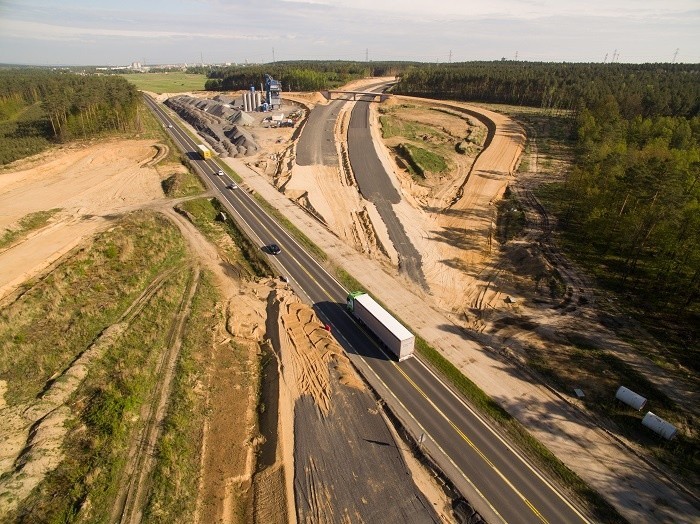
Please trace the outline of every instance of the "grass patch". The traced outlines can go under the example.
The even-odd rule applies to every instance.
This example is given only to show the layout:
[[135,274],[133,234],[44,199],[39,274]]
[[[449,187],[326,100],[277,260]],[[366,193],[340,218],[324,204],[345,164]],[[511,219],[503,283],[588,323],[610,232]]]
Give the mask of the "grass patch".
[[140,408],[152,392],[157,362],[168,341],[168,325],[179,309],[180,300],[189,280],[189,272],[180,270],[186,254],[184,241],[175,227],[157,214],[135,213],[123,219],[111,230],[97,236],[91,246],[79,249],[65,262],[2,311],[0,326],[2,352],[0,376],[8,382],[8,405],[31,404],[53,374],[65,370],[76,356],[85,350],[107,326],[115,323],[133,301],[159,275],[166,275],[161,285],[131,322],[128,330],[113,339],[104,355],[90,364],[90,371],[68,403],[73,418],[69,419],[69,432],[63,445],[64,459],[21,504],[13,517],[12,522],[73,522],[78,518],[91,522],[108,520]]
[[177,198],[197,195],[201,193],[205,190],[204,186],[199,177],[195,175],[189,170],[183,173],[174,173],[162,181],[161,185],[165,195],[171,198]]
[[31,402],[39,394],[51,376],[66,369],[77,354],[89,345],[105,327],[116,322],[125,309],[142,291],[157,273],[178,264],[185,252],[183,241],[167,220],[156,214],[135,213],[122,220],[112,231],[97,236],[92,246],[77,248],[66,261],[41,280],[26,283],[20,298],[4,307],[0,313],[0,378],[6,380],[8,387],[5,398],[9,406]]
[[[480,389],[457,368],[421,337],[416,336],[416,349],[426,360],[433,367],[444,377],[479,411],[492,420],[506,431],[510,439],[518,445],[524,452],[553,477],[571,490],[589,506],[596,517],[606,522],[626,522],[615,509],[596,491],[589,486],[528,432],[526,428],[515,419]],[[365,287],[347,271],[339,267],[334,267],[335,276],[346,289],[353,291],[366,291]],[[291,224],[286,218],[280,219],[280,213],[262,198],[256,195],[256,199],[287,228]],[[328,261],[327,255],[307,238],[314,250],[324,255],[320,260]],[[293,229],[297,231],[296,227],[292,225]]]
[[402,143],[397,146],[396,151],[408,164],[411,168],[412,174],[416,174],[425,180],[427,172],[434,173],[441,173],[447,171],[448,167],[447,163],[443,157],[437,154],[420,147],[406,143]]
[[201,198],[187,201],[178,206],[178,210],[185,211],[186,215],[203,235],[222,250],[227,256],[229,263],[237,269],[240,277],[261,276],[271,276],[273,272],[267,260],[261,253],[260,248],[252,243],[229,216],[225,221],[220,219],[221,213],[227,213],[219,201],[214,199]]
[[506,431],[511,441],[515,442],[523,451],[548,473],[570,489],[588,505],[595,516],[605,522],[626,522],[613,506],[608,503],[599,493],[591,488],[528,432],[526,428],[487,395],[470,380],[457,368],[424,340],[416,335],[416,350],[426,361],[452,384],[472,405]]
[[45,226],[48,222],[60,209],[56,208],[50,210],[31,213],[23,217],[19,220],[16,228],[6,230],[0,240],[0,249],[4,248],[15,242],[15,241],[31,232],[39,229]]
[[209,353],[214,343],[214,334],[219,321],[216,311],[217,292],[210,274],[203,272],[187,323],[174,379],[171,399],[163,426],[163,432],[156,451],[157,459],[150,495],[144,511],[144,520],[148,522],[192,522],[198,493],[203,429],[206,416],[206,393],[200,388],[205,380],[205,371],[210,357]]
[[180,271],[175,273],[155,295],[120,340],[115,343],[101,361],[92,366],[89,375],[76,394],[72,409],[79,417],[64,443],[66,458],[37,489],[38,501],[30,496],[18,522],[72,522],[79,514],[82,521],[99,522],[108,520],[119,486],[130,443],[141,422],[136,422],[142,406],[153,392],[153,384],[157,381],[156,370],[159,355],[168,344],[168,328],[164,329],[177,313],[180,299],[187,285],[188,272]]
[[207,79],[206,75],[200,74],[191,74],[179,72],[164,72],[162,73],[133,73],[120,75],[135,86],[140,90],[152,92],[160,94],[165,93],[177,93],[191,91],[204,90],[204,86]]
[[335,275],[339,282],[348,290],[352,292],[355,291],[360,291],[367,292],[366,288],[357,280],[350,274],[341,267],[335,267]]
[[425,136],[437,136],[443,141],[450,141],[451,137],[440,131],[432,127],[423,124],[402,119],[392,114],[385,114],[380,116],[380,123],[382,131],[382,137],[386,139],[394,137],[402,137],[411,140],[421,140]]

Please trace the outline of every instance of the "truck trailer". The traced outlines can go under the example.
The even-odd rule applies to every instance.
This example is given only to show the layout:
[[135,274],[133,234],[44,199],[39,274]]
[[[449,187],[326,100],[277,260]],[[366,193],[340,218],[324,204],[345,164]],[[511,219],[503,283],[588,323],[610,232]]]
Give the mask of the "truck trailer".
[[211,151],[203,144],[199,144],[198,146],[197,144],[197,149],[198,153],[202,160],[203,159],[210,159],[212,156]]
[[400,362],[412,356],[414,352],[415,337],[409,331],[370,296],[363,292],[357,291],[349,294],[347,298],[347,309],[363,324],[372,331],[377,338],[395,355]]

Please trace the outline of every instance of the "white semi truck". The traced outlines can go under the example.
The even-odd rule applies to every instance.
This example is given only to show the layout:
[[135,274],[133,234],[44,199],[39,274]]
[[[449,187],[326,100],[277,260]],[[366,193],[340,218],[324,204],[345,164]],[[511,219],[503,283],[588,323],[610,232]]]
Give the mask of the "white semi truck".
[[363,324],[372,331],[377,338],[396,356],[399,362],[411,357],[414,352],[415,336],[370,296],[363,292],[357,291],[349,294],[347,298],[347,309]]

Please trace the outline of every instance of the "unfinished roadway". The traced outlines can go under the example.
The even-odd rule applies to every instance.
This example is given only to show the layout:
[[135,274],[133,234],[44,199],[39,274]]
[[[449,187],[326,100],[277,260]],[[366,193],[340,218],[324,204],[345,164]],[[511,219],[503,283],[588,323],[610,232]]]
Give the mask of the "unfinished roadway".
[[[358,101],[352,111],[348,131],[348,150],[351,169],[363,197],[374,204],[386,227],[390,239],[398,255],[400,271],[424,289],[428,289],[422,267],[421,255],[409,238],[392,205],[400,203],[401,196],[390,180],[377,154],[369,126],[369,103],[373,97],[367,97]],[[339,167],[339,161],[334,136],[334,130],[339,113],[347,100],[335,100],[326,105],[317,105],[311,112],[298,142],[296,161],[299,166],[320,165]],[[387,84],[384,82],[368,86],[367,90],[381,91]]]

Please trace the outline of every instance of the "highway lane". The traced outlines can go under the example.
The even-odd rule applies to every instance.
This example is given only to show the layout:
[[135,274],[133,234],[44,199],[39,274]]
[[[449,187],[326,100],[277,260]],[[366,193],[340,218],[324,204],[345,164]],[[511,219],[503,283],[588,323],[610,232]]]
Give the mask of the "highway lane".
[[[424,447],[470,501],[489,522],[515,522],[534,523],[585,522],[585,518],[515,452],[506,443],[418,358],[410,359],[400,364],[388,358],[371,335],[365,333],[345,310],[344,304],[347,291],[290,237],[285,230],[263,211],[244,189],[229,190],[225,188],[230,179],[212,174],[220,169],[214,160],[192,160],[210,187],[220,193],[220,199],[239,224],[260,246],[274,242],[282,247],[282,253],[270,258],[283,274],[288,275],[295,290],[313,305],[322,320],[332,325],[334,334],[346,350],[354,363],[390,407],[407,426],[419,428],[425,435]],[[197,145],[156,103],[148,102],[158,117],[174,126],[168,129],[176,142],[187,152],[193,152]]]

